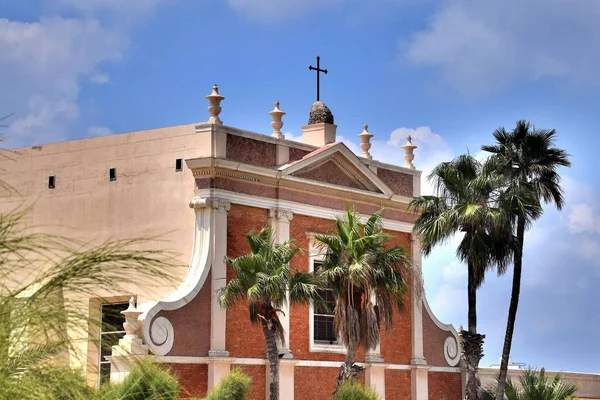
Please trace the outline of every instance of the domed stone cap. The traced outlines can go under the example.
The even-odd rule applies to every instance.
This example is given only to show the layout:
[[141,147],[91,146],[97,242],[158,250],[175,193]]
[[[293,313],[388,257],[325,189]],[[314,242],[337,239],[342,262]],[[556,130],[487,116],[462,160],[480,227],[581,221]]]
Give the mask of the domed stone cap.
[[334,124],[334,117],[331,111],[322,101],[317,101],[312,104],[310,111],[308,125],[322,123]]

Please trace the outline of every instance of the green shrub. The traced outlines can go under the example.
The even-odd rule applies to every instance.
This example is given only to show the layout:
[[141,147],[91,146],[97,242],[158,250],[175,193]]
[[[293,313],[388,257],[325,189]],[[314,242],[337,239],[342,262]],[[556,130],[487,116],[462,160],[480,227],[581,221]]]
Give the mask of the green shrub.
[[342,384],[338,389],[335,396],[334,400],[379,400],[379,396],[373,389],[365,387],[355,382],[348,381]]
[[51,366],[30,369],[25,373],[8,378],[13,382],[4,382],[0,380],[0,399],[45,400],[90,400],[96,398],[96,390],[88,385],[84,376],[81,370]]
[[177,378],[166,367],[151,361],[138,361],[127,376],[122,382],[108,385],[104,388],[102,395],[102,400],[177,400],[180,388]]
[[208,394],[205,400],[243,400],[247,399],[248,393],[253,380],[239,369],[234,369],[226,375]]

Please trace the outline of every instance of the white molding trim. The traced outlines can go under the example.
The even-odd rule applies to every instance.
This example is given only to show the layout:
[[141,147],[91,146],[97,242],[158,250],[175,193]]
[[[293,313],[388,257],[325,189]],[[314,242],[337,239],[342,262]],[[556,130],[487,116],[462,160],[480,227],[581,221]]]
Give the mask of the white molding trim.
[[442,373],[461,373],[462,369],[458,367],[438,367],[432,366],[430,367],[429,368],[429,372],[433,372],[433,373],[437,372]]
[[443,350],[445,359],[450,367],[456,367],[459,363],[461,359],[461,347],[458,334],[452,324],[445,324],[438,320],[437,318],[431,310],[425,295],[422,298],[422,303],[429,316],[436,326],[441,330],[447,332],[451,335],[446,338]]
[[227,202],[213,198],[195,198],[190,201],[189,206],[195,210],[195,226],[190,265],[184,279],[176,290],[163,300],[156,302],[143,304],[139,307],[145,311],[139,318],[143,325],[143,336],[145,343],[154,354],[161,356],[166,354],[171,350],[174,340],[174,330],[170,321],[165,317],[154,318],[161,310],[172,310],[179,309],[193,300],[202,288],[210,270],[211,255],[212,219],[213,208],[218,209],[224,209],[228,207]]
[[[309,332],[308,336],[309,352],[341,354],[346,354],[346,348],[341,344],[335,344],[319,343],[314,341],[314,310],[312,304],[309,307]],[[309,272],[314,272],[314,262],[323,260],[323,255],[318,253],[318,249],[314,241],[314,235],[308,233],[309,243],[308,249],[309,265]]]
[[[203,357],[169,356],[157,356],[156,361],[161,363],[184,364],[206,364],[227,362],[231,364],[256,365],[268,365],[268,359],[227,357],[223,358],[215,357]],[[343,361],[334,361],[306,360],[298,359],[288,360],[282,359],[280,363],[289,362],[298,367],[320,367],[339,368]],[[409,370],[414,369],[414,366],[402,364],[376,363],[358,362],[358,364],[365,366],[372,365],[379,368],[395,370]],[[460,368],[428,367],[436,372],[460,372]]]
[[[389,191],[382,190],[374,180],[381,180],[369,168],[364,166],[374,177],[370,176],[366,177],[372,182],[374,188],[382,191],[382,193],[366,189],[359,189],[312,180],[290,175],[287,170],[277,169],[243,163],[218,157],[200,157],[185,160],[186,164],[190,169],[194,170],[210,168],[221,168],[227,170],[256,175],[267,178],[304,185],[338,190],[339,191],[351,193],[362,196],[368,196],[384,200],[388,200],[407,205],[412,199],[411,197],[395,194],[389,188]],[[317,162],[305,165],[306,167],[320,162]],[[315,158],[321,157],[319,153]],[[387,186],[381,181],[381,185]],[[305,161],[312,161],[312,158]],[[293,190],[293,187],[286,188]],[[356,168],[362,171],[359,167]],[[288,168],[296,167],[294,166]]]
[[[274,208],[281,208],[289,210],[297,214],[326,219],[335,219],[344,215],[345,211],[304,204],[286,200],[280,200],[251,195],[243,194],[217,189],[202,189],[194,191],[197,197],[208,197],[213,195],[227,200],[233,203],[249,206],[267,209]],[[412,233],[413,223],[382,218],[384,228],[392,231],[408,233]],[[359,214],[363,218],[367,218],[367,215]]]

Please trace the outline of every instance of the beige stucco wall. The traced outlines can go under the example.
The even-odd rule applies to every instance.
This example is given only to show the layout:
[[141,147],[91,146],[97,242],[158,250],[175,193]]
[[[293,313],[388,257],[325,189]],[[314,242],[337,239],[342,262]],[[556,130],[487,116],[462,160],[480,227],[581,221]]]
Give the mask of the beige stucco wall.
[[[565,372],[560,372],[562,377],[560,381],[567,383],[574,383],[578,384],[580,389],[577,394],[577,398],[589,400],[600,400],[600,374]],[[495,368],[480,368],[479,373],[480,379],[483,387],[488,387],[494,383],[499,370]],[[516,369],[509,369],[508,373],[510,378],[513,382],[518,383],[518,376],[524,371]],[[557,372],[555,371],[546,371],[546,375],[549,380],[553,379]]]
[[[194,228],[194,214],[187,204],[193,196],[194,182],[191,172],[183,161],[183,171],[175,172],[175,160],[200,157],[210,154],[210,131],[197,133],[193,124],[64,142],[4,151],[0,166],[0,180],[13,187],[2,191],[0,198],[0,212],[4,213],[19,206],[32,205],[26,221],[38,231],[62,235],[82,241],[99,243],[109,239],[126,239],[160,235],[160,241],[148,242],[147,247],[167,249],[178,253],[177,259],[184,266],[176,270],[173,282],[155,282],[154,287],[126,286],[121,290],[97,294],[114,299],[126,299],[131,295],[138,295],[138,303],[150,300],[158,300],[168,295],[181,280],[186,271],[185,265],[189,262]],[[84,358],[94,359],[94,354],[89,354],[87,339],[83,337],[79,349],[81,354],[70,359],[75,366]],[[93,309],[100,303],[83,298],[80,306]],[[109,170],[112,166],[117,168],[117,181],[109,181]],[[55,175],[56,189],[48,189],[48,175]],[[73,338],[79,328],[72,327]]]

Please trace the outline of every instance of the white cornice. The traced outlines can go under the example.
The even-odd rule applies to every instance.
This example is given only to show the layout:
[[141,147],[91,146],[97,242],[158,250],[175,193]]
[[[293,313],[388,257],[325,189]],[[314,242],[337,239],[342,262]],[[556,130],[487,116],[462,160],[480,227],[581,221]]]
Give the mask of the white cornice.
[[[288,182],[302,185],[299,189],[310,191],[310,187],[316,187],[324,189],[335,190],[340,192],[375,198],[379,200],[386,200],[396,202],[403,207],[413,199],[409,197],[393,194],[385,194],[321,182],[290,175],[284,175],[283,172],[275,169],[238,162],[221,158],[207,157],[188,159],[185,160],[189,168],[196,171],[199,175],[203,175],[202,170],[209,168],[218,168],[225,170],[236,171],[240,173],[253,175],[271,179],[278,179],[284,182]],[[281,185],[289,188],[294,189],[293,185]],[[239,178],[244,179],[243,174]]]
[[[286,200],[279,200],[227,191],[218,189],[200,189],[195,192],[196,197],[206,197],[215,196],[229,201],[233,203],[267,209],[277,207],[286,209],[298,214],[326,219],[333,219],[344,216],[344,210],[339,210],[304,204]],[[392,231],[412,233],[413,224],[408,222],[394,220],[383,218],[382,220],[384,228]],[[361,215],[365,218],[369,216]]]

